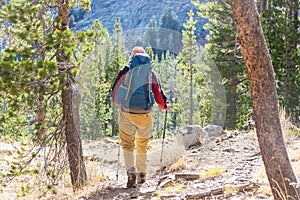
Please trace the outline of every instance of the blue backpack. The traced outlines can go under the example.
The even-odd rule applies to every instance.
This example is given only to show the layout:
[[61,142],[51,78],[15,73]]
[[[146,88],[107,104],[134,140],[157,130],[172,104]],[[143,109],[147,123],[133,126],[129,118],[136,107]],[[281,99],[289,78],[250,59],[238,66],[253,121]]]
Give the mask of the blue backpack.
[[138,54],[140,53],[134,55],[129,65],[129,70],[126,75],[125,80],[121,84],[118,90],[117,98],[117,102],[120,103],[122,108],[128,108],[134,106],[139,107],[145,110],[151,109],[154,103],[154,96],[152,90],[152,82],[151,61],[150,57],[146,54]]

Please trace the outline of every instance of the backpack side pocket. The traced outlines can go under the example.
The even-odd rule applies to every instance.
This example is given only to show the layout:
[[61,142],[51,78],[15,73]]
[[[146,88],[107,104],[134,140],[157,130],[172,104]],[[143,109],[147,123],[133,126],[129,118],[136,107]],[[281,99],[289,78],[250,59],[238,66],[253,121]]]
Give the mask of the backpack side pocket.
[[116,99],[118,103],[123,103],[127,94],[128,90],[128,87],[126,85],[122,84],[121,84],[118,91],[117,97]]

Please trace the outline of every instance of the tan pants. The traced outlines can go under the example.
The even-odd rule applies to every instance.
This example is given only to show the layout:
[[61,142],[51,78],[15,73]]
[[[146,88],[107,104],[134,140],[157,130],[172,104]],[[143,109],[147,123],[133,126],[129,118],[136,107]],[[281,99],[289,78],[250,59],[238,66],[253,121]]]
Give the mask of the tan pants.
[[[131,114],[126,112],[120,111],[119,116],[119,128],[121,141],[121,145],[123,150],[125,165],[126,173],[131,167],[135,167],[137,173],[142,173],[140,172],[146,173],[147,167],[147,146],[150,139],[152,124],[152,117],[151,112],[144,114]],[[135,142],[136,144],[136,162],[134,165],[134,152]]]

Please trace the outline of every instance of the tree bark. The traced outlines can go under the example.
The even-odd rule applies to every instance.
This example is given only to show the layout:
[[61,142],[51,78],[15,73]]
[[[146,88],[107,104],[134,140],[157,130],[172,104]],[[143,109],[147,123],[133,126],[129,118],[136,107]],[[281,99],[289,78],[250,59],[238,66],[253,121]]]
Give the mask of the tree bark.
[[79,109],[80,105],[81,97],[79,90],[71,83],[62,93],[63,109],[63,121],[65,124],[65,129],[67,144],[67,150],[70,170],[71,180],[74,190],[81,188],[86,183],[87,177],[85,165],[83,158],[82,143],[81,138]]
[[46,113],[44,107],[43,109],[39,98],[39,104],[38,108],[37,115],[36,119],[38,128],[37,133],[37,140],[40,141],[41,141],[43,137],[45,132],[45,128],[43,127],[45,123]]
[[228,72],[228,80],[230,80],[228,86],[226,86],[227,98],[226,97],[227,103],[227,107],[226,118],[225,127],[231,129],[235,127],[236,127],[237,121],[237,113],[238,91],[238,73],[235,71],[231,72]]
[[[71,74],[67,66],[70,62],[70,58],[65,52],[63,48],[59,48],[57,56],[57,61],[59,64],[63,63],[61,67],[62,70],[68,73],[66,84],[62,92],[63,114],[63,121],[65,126],[65,130],[67,145],[67,150],[69,162],[71,179],[74,191],[75,190],[82,188],[87,181],[87,177],[85,165],[83,158],[82,143],[81,136],[80,123],[79,106],[80,108],[81,95],[74,82]],[[69,0],[58,0],[58,18],[60,22],[59,26],[59,30],[63,32],[63,31],[67,30],[68,26],[70,8],[69,5]]]
[[[189,64],[190,76],[189,84],[190,86],[189,90],[190,88],[189,93],[189,113],[190,111],[189,116],[189,124],[192,125],[193,123],[193,66],[190,62]],[[190,52],[192,52],[192,48],[190,48]],[[191,58],[190,61],[191,62],[192,62]]]
[[259,0],[257,3],[258,12],[260,13],[267,9],[267,0]]
[[299,199],[300,189],[295,187],[294,185],[297,181],[291,166],[284,143],[279,116],[278,106],[278,102],[274,72],[270,57],[264,37],[261,26],[258,13],[253,0],[231,0],[231,5],[237,29],[238,36],[243,56],[245,62],[250,86],[252,103],[258,138],[263,160],[270,185],[273,193],[274,199]]

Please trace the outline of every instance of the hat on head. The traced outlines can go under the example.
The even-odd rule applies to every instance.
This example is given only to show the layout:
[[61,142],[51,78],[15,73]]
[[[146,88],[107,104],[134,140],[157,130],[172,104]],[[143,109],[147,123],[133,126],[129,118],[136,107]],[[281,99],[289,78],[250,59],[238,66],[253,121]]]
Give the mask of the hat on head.
[[144,48],[140,46],[137,46],[133,48],[131,53],[130,58],[130,60],[133,56],[134,55],[137,53],[146,53]]

